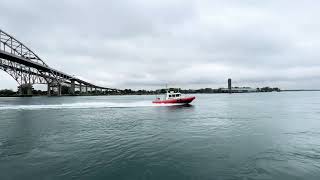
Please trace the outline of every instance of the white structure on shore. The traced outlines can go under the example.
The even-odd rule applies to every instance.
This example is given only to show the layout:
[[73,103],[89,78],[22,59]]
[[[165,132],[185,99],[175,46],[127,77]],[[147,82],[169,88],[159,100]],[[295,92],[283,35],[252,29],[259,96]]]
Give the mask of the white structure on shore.
[[[257,92],[257,89],[256,89],[249,87],[232,87],[231,89],[231,93],[246,93],[253,92]],[[229,88],[221,88],[222,92],[229,92]]]

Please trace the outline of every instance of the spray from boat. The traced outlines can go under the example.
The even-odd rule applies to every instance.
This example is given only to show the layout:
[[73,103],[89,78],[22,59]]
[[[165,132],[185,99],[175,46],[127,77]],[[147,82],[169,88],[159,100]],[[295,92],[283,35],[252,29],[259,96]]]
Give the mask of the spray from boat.
[[162,107],[171,106],[184,105],[182,104],[156,104],[152,103],[149,101],[139,101],[135,102],[85,102],[74,103],[58,104],[42,104],[22,105],[0,105],[0,111],[5,110],[32,110],[51,109],[84,109],[105,108],[129,108],[150,107]]

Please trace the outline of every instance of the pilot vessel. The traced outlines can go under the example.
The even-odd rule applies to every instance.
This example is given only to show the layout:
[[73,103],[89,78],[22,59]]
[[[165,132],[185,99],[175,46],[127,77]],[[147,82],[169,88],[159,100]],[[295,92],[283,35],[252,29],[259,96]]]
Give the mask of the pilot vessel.
[[192,102],[195,98],[195,96],[191,96],[187,97],[181,96],[183,95],[179,92],[169,91],[167,88],[167,91],[165,95],[164,99],[157,98],[156,100],[152,101],[152,103],[159,104],[188,104]]

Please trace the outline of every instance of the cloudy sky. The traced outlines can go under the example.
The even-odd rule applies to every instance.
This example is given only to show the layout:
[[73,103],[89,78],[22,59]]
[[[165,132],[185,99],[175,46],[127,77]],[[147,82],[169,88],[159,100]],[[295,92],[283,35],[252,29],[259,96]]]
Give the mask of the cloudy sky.
[[[320,88],[320,20],[320,1],[310,0],[270,0],[266,1],[248,0],[139,0],[67,0],[30,0],[26,1],[0,0],[0,28],[17,38],[29,47],[53,68],[72,74],[99,85],[118,88],[142,88],[155,89],[163,87],[166,82],[170,85],[185,88],[214,87],[213,88],[226,86],[227,78],[231,77],[237,86],[277,86],[284,89],[293,88]],[[16,82],[8,75],[1,70],[0,75],[0,88],[16,88]]]

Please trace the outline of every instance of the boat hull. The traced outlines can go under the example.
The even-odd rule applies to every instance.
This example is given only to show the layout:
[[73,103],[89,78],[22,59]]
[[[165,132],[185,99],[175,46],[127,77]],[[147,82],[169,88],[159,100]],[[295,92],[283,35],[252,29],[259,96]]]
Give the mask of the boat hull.
[[156,100],[151,103],[160,104],[188,104],[192,102],[195,98],[193,95],[192,97],[188,97],[176,99],[162,100]]

